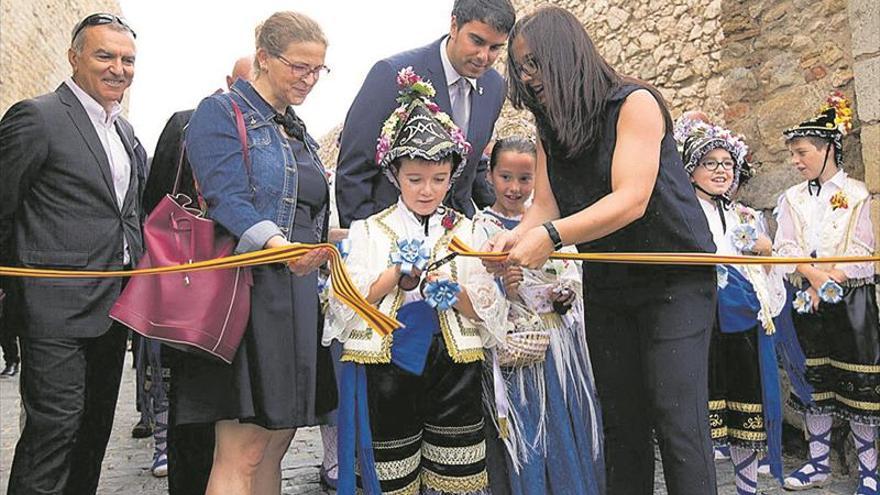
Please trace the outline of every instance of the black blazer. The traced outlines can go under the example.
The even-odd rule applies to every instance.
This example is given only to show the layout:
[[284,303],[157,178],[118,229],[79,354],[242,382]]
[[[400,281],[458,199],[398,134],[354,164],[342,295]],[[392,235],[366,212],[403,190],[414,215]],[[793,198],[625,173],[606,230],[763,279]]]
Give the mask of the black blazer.
[[[398,197],[398,191],[379,169],[375,162],[376,143],[383,123],[398,104],[395,100],[398,93],[396,74],[401,69],[411,65],[415,72],[433,83],[437,93],[435,99],[442,110],[451,115],[451,105],[440,53],[442,38],[430,44],[377,62],[367,76],[346,117],[342,133],[336,176],[336,202],[341,227],[348,228],[353,220],[363,219],[384,209],[394,203]],[[471,110],[467,136],[472,148],[464,171],[454,184],[446,203],[470,218],[475,212],[472,200],[474,188],[480,192],[477,196],[482,206],[493,201],[494,197],[486,197],[487,186],[485,174],[476,174],[483,150],[490,139],[505,98],[505,81],[493,68],[477,80],[477,90],[471,91]]]
[[[67,85],[62,83],[54,92],[14,104],[0,121],[0,224],[6,226],[0,249],[14,265],[37,268],[56,268],[74,270],[119,270],[123,268],[123,239],[127,240],[132,263],[136,263],[143,251],[140,198],[147,171],[146,154],[128,122],[119,117],[116,126],[131,160],[131,181],[121,209],[117,205],[109,162],[96,132],[85,110]],[[101,335],[110,327],[109,310],[121,291],[122,279],[74,279],[28,278],[14,280],[15,311],[21,335],[31,337],[92,337]]]
[[[175,112],[168,121],[157,142],[143,196],[143,205],[145,213],[149,214],[158,204],[165,195],[172,192],[183,142],[184,130],[194,112],[193,109]],[[188,160],[184,157],[182,168],[179,192],[187,195],[192,201],[196,202],[196,197],[192,171]]]

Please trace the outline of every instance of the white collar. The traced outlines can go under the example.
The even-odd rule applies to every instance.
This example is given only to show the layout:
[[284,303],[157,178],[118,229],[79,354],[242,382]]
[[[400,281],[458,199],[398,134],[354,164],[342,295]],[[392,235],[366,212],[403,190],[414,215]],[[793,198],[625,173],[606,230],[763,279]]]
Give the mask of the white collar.
[[122,107],[118,102],[114,102],[109,113],[91,96],[75,83],[71,76],[64,81],[80,102],[93,122],[106,126],[112,125],[122,112]]
[[840,169],[827,181],[822,185],[823,189],[828,186],[831,185],[835,186],[836,190],[840,190],[844,189],[846,182],[847,175],[844,170]]
[[448,57],[447,48],[449,38],[447,35],[440,45],[440,54],[446,80],[447,86],[451,86],[456,83],[459,79],[464,78],[470,83],[472,89],[476,89],[477,85],[477,79],[463,76],[457,72]]

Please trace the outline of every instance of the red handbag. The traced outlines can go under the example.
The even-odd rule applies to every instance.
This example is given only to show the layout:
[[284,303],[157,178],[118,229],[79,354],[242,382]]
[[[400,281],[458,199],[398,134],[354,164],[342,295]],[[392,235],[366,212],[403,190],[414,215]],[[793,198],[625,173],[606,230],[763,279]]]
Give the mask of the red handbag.
[[[253,283],[250,268],[235,268],[192,272],[139,276],[131,278],[109,313],[110,317],[145,337],[158,340],[183,350],[210,355],[231,364],[246,329],[250,311],[250,289]],[[146,253],[139,263],[138,268],[174,266],[233,255],[237,240],[191,205],[192,199],[178,192],[184,153],[182,148],[173,191],[159,202],[144,224],[144,237]],[[244,121],[240,108],[231,99],[248,176],[251,172]]]

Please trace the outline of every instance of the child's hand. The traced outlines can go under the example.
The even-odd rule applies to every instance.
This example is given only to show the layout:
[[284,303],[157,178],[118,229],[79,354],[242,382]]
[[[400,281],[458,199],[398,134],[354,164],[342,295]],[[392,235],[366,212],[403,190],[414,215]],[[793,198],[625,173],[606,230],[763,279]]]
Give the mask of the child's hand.
[[818,294],[818,291],[811,286],[807,290],[811,298],[813,313],[817,312],[821,300]]
[[507,266],[502,276],[503,285],[508,298],[514,298],[518,296],[518,288],[523,279],[523,271],[521,267],[515,266]]
[[754,246],[753,251],[756,255],[768,256],[772,254],[772,242],[767,236],[762,234],[758,234],[757,239]]
[[838,269],[834,268],[829,271],[828,276],[839,284],[841,284],[847,281],[849,277],[845,273]]

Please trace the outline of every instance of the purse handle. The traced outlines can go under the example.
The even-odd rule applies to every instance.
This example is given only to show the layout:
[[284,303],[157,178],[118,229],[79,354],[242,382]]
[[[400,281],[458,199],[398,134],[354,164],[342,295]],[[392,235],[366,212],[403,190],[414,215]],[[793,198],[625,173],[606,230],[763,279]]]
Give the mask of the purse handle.
[[[247,143],[246,127],[241,109],[233,99],[229,97],[235,116],[238,137],[242,147],[243,158],[248,178],[249,185],[252,171]],[[171,194],[173,198],[177,195],[180,185],[184,160],[186,153],[186,142],[184,138],[181,141],[181,147],[178,158],[178,163],[174,183]],[[200,207],[205,205],[198,182],[193,174],[192,178],[194,183],[196,192],[198,196],[197,200]],[[254,187],[251,185],[252,193]]]

